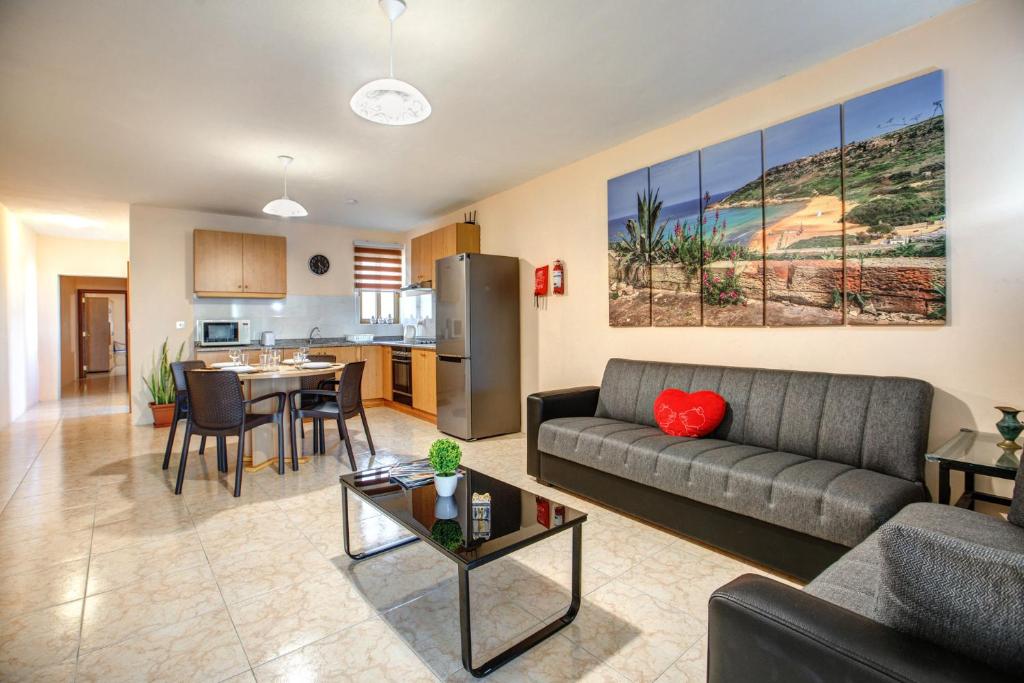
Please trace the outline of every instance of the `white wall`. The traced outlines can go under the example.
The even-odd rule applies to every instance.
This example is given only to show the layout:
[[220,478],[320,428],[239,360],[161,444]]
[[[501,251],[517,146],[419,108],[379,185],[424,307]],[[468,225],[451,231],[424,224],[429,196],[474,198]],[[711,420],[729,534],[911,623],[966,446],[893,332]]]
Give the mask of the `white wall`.
[[0,428],[18,417],[39,400],[37,315],[37,237],[34,231],[23,226],[7,208],[0,204],[0,240],[3,244],[0,260],[0,298],[3,302],[3,318],[0,322],[0,390]]
[[75,335],[75,330],[60,330],[60,293],[59,276],[66,275],[101,277],[126,277],[129,252],[128,242],[69,238],[39,234],[37,238],[37,254],[38,266],[39,400],[54,400],[59,397],[61,384],[70,378],[61,378],[60,334]]
[[[1021,349],[1024,338],[1024,169],[1019,156],[1024,147],[1024,1],[990,0],[976,3],[728,101],[476,203],[486,252],[520,256],[522,260],[523,392],[599,382],[605,362],[612,356],[728,365],[911,376],[927,380],[936,387],[930,442],[936,447],[963,426],[992,431],[999,416],[993,405],[1024,405],[1024,368]],[[935,68],[945,69],[950,321],[942,328],[671,328],[612,329],[608,325],[606,246],[606,179],[842,101]],[[531,292],[533,267],[565,259],[568,296],[551,298],[545,310],[534,309]],[[407,237],[462,218],[463,208],[412,231]]]
[[[340,296],[353,294],[353,240],[400,242],[402,235],[394,232],[361,230],[276,219],[251,218],[132,205],[130,209],[130,254],[131,266],[130,319],[132,355],[130,368],[134,417],[139,424],[152,422],[142,375],[151,369],[153,353],[167,337],[172,355],[184,341],[187,355],[194,336],[192,232],[197,228],[279,235],[288,237],[288,295]],[[319,252],[331,259],[331,268],[325,276],[314,275],[308,268],[308,259]],[[175,321],[185,321],[184,329],[175,329]]]

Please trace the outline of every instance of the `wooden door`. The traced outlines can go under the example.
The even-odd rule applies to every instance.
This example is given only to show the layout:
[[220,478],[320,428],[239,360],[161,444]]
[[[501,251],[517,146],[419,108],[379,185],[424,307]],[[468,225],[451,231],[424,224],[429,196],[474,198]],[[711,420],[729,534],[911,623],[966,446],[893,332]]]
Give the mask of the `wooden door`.
[[384,394],[383,387],[384,367],[383,369],[384,347],[380,346],[361,346],[359,350],[361,359],[365,361],[362,383],[362,395],[364,399],[381,399]]
[[429,256],[430,243],[428,235],[423,235],[413,238],[411,245],[412,256],[410,260],[411,264],[410,273],[410,283],[417,283],[422,281],[428,279],[425,263]]
[[381,346],[382,354],[382,398],[389,401],[393,400],[393,383],[391,346]]
[[243,271],[243,234],[239,233],[203,230],[195,230],[193,243],[194,279],[194,289],[196,293],[218,294],[225,296],[236,296],[244,293]]
[[83,328],[85,344],[85,352],[82,357],[86,372],[106,372],[111,370],[112,347],[111,312],[111,299],[104,297],[86,297],[84,304],[85,316],[83,322]]
[[431,414],[436,414],[436,353],[428,350],[413,348],[412,353],[413,407]]
[[456,236],[456,253],[479,253],[481,249],[480,232],[479,226],[474,224],[461,223],[454,225]]
[[[429,279],[436,284],[436,260],[451,254],[446,250],[449,248],[447,235],[445,229],[441,229],[430,232],[430,255],[428,267],[429,271]],[[451,240],[451,247],[454,248],[454,240]],[[452,254],[456,253],[452,250]]]
[[246,295],[268,295],[284,297],[287,290],[286,238],[277,236],[244,234],[242,252],[243,289]]

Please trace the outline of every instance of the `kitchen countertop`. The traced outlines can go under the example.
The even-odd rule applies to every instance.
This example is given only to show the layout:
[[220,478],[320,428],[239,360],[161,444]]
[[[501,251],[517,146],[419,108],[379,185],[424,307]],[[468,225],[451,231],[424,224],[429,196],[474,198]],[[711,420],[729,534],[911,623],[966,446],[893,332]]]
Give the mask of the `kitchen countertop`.
[[[381,337],[369,342],[357,342],[349,341],[344,338],[337,338],[326,337],[314,339],[311,343],[306,339],[277,339],[274,348],[287,349],[296,349],[303,345],[312,348],[362,346],[376,345],[385,346],[405,346],[433,350],[437,349],[435,343],[415,343],[405,342],[400,338]],[[204,346],[196,345],[195,350],[200,353],[207,352],[226,351],[232,349],[257,350],[263,347],[258,343],[248,345],[228,346]]]

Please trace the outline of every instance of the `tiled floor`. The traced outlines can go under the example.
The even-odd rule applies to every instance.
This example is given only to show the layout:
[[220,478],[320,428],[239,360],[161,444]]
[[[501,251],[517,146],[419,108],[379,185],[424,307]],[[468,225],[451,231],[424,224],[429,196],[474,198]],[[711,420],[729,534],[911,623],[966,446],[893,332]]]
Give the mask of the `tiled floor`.
[[[115,379],[85,384],[77,397],[38,406],[0,435],[0,676],[3,681],[173,681],[384,680],[419,681],[471,679],[461,668],[454,565],[418,543],[355,565],[341,551],[338,474],[345,470],[334,433],[329,430],[331,453],[281,477],[269,469],[243,478],[243,496],[236,500],[217,471],[212,447],[205,457],[191,457],[182,497],[171,492],[177,462],[166,473],[159,468],[167,431],[132,425]],[[521,434],[464,445],[466,464],[593,513],[584,528],[584,602],[575,624],[491,676],[498,681],[703,681],[707,597],[714,588],[753,567],[535,482],[525,474],[525,445]],[[569,536],[565,533],[474,572],[474,638],[478,659],[564,610],[568,602]],[[360,466],[421,457],[437,433],[430,424],[379,407],[368,412],[379,454],[371,459],[361,432],[356,432]],[[375,544],[399,535],[394,525],[355,501],[351,510],[359,525],[356,543]]]

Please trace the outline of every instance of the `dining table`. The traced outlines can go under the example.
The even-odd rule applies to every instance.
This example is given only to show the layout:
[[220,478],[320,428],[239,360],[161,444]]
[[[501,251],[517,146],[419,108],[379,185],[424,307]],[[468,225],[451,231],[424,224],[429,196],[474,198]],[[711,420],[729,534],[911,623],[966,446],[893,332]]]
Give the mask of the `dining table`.
[[[253,366],[253,371],[241,372],[232,369],[218,368],[223,372],[236,372],[242,384],[244,398],[247,400],[274,392],[288,393],[301,388],[301,378],[325,375],[331,375],[336,379],[346,363],[332,363],[326,367],[306,367],[302,365],[281,364],[277,366]],[[243,458],[245,470],[249,472],[258,471],[266,467],[277,465],[277,436],[272,429],[261,427],[247,433]],[[253,405],[249,411],[255,413],[270,413],[276,409],[276,401],[268,400]],[[290,425],[290,406],[286,401],[284,424]],[[284,439],[287,460],[289,456],[288,451],[289,436],[286,432]],[[310,458],[300,453],[299,464],[308,462]]]

